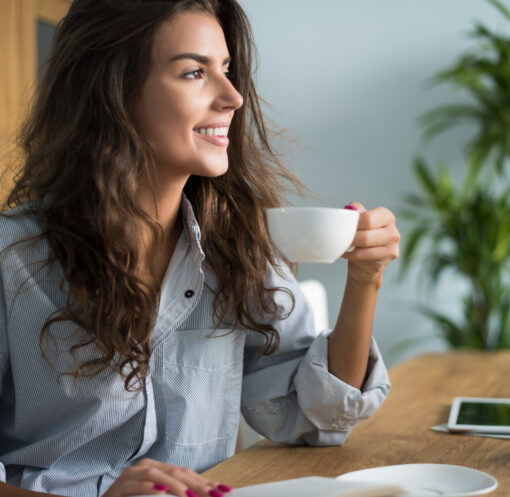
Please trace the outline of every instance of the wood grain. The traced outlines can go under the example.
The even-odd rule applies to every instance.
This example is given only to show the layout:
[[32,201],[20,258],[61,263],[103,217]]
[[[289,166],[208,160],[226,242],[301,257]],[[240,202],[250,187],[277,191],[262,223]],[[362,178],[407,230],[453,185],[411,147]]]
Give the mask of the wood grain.
[[3,68],[0,72],[0,175],[0,201],[4,201],[5,193],[12,181],[10,175],[5,174],[7,167],[13,160],[12,156],[14,147],[15,135],[20,96],[19,90],[21,57],[19,53],[18,41],[18,34],[20,30],[20,7],[16,0],[3,0],[1,4],[2,10],[0,17],[0,63]]
[[38,18],[42,20],[51,24],[57,24],[67,13],[69,9],[71,2],[70,0],[38,0]]
[[446,434],[430,431],[430,427],[447,421],[451,401],[455,396],[510,397],[510,352],[486,353],[453,352],[455,353],[426,355],[404,362],[390,370],[392,389],[386,401],[374,416],[354,428],[343,447],[295,447],[264,441],[243,451],[204,473],[209,478],[229,484],[235,487],[304,476],[317,475],[333,477],[351,471],[377,466],[412,463],[438,463],[463,465],[488,472],[498,479],[499,487],[491,496],[510,496],[510,441],[463,435]]
[[12,185],[12,177],[21,160],[21,154],[16,148],[16,135],[25,116],[33,95],[36,83],[37,49],[36,29],[38,19],[55,25],[66,13],[70,5],[70,0],[0,0],[0,62],[2,69],[0,73],[0,202],[3,203]]

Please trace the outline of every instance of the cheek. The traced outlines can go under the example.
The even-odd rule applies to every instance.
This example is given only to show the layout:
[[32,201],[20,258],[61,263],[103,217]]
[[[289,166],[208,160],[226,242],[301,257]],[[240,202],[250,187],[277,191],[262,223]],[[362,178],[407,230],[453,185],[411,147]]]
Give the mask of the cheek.
[[142,132],[150,140],[161,146],[163,142],[173,141],[172,138],[178,136],[181,141],[188,130],[191,132],[193,127],[192,118],[194,101],[180,92],[172,91],[172,89],[162,84],[148,83],[145,87],[137,107],[136,119]]
[[183,99],[172,99],[172,101],[160,102],[151,117],[154,142],[155,141],[159,144],[160,150],[165,151],[165,155],[182,156],[197,152],[197,142],[192,129],[203,121],[202,114],[196,106],[196,102]]
[[179,115],[174,105],[166,99],[152,99],[149,105],[144,109],[143,117],[143,125],[144,131],[149,139],[161,145],[162,140],[166,141],[174,136],[179,131],[179,124],[182,120]]

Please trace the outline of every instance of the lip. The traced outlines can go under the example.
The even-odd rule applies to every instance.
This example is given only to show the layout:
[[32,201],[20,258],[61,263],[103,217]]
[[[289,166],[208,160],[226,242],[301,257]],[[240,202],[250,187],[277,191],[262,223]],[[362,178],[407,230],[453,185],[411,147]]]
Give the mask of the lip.
[[194,128],[193,132],[201,138],[213,144],[221,147],[225,147],[229,145],[229,140],[228,136],[223,137],[212,135],[202,134],[197,131],[202,128],[213,128],[211,129],[220,128],[227,128],[227,135],[228,133],[228,129],[230,125],[230,122],[219,122],[221,123],[216,123],[205,125],[199,125]]
[[223,147],[228,146],[229,142],[229,138],[225,136],[225,137],[216,136],[212,135],[203,135],[195,131],[194,130],[194,134],[198,136],[198,137],[218,146],[222,146]]
[[230,126],[230,122],[220,122],[216,123],[203,125],[198,125],[194,127],[194,129],[207,128],[218,128],[225,127],[229,128]]

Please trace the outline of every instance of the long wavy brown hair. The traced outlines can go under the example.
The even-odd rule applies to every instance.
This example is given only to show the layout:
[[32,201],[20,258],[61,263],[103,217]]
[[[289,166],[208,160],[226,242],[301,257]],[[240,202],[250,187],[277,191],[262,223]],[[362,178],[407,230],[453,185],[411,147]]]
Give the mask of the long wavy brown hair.
[[45,229],[36,239],[47,239],[52,257],[44,263],[60,263],[68,289],[67,307],[52,314],[42,327],[40,345],[44,358],[44,340],[52,323],[70,320],[86,331],[87,338],[72,346],[73,355],[82,347],[96,345],[99,354],[80,364],[72,374],[77,378],[94,375],[112,366],[122,375],[127,390],[139,390],[149,372],[150,338],[158,307],[159,291],[142,280],[136,272],[143,255],[140,249],[140,226],[148,228],[154,243],[162,240],[162,227],[137,204],[137,193],[141,177],[153,178],[154,163],[150,148],[135,126],[131,111],[150,68],[153,36],[162,22],[184,11],[203,11],[215,16],[223,28],[231,58],[232,82],[244,98],[244,106],[236,111],[229,133],[229,170],[222,177],[212,178],[192,176],[184,189],[193,206],[202,234],[202,244],[207,264],[216,276],[214,312],[218,324],[233,314],[232,329],[240,327],[262,333],[265,337],[264,353],[269,354],[278,349],[279,337],[271,322],[280,318],[273,296],[283,288],[265,288],[265,278],[270,264],[278,271],[278,262],[266,229],[264,209],[281,205],[285,193],[291,187],[303,193],[306,189],[285,167],[272,148],[252,77],[255,50],[249,20],[236,0],[74,0],[67,15],[58,26],[52,51],[29,116],[20,133],[20,144],[25,154],[24,164],[17,176],[4,208],[11,208],[30,201]]

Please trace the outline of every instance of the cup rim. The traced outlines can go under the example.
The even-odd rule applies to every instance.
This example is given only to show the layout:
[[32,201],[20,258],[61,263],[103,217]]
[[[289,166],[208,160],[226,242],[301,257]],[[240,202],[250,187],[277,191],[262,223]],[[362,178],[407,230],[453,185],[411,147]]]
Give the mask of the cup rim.
[[353,213],[354,214],[359,212],[357,211],[340,207],[332,207],[310,206],[282,206],[284,207],[265,208],[265,212],[276,211],[283,211],[287,210],[292,211],[298,210],[305,211],[334,211],[338,212],[341,211]]

